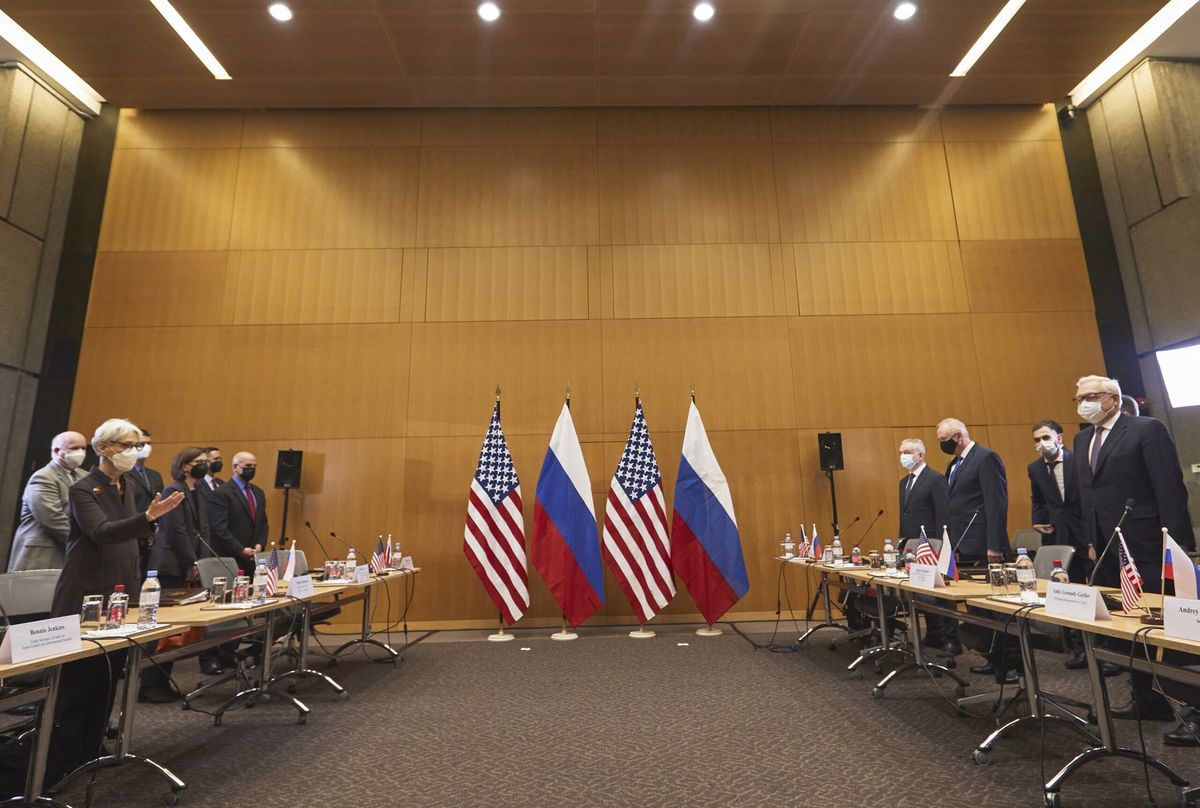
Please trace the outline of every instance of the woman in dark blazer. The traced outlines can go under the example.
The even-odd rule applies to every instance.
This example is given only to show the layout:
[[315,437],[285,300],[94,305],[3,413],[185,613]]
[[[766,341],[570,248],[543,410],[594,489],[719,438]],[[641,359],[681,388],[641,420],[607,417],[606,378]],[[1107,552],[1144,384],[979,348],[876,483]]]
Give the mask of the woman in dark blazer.
[[[121,583],[135,605],[140,587],[138,538],[152,532],[152,522],[179,506],[185,496],[180,491],[165,497],[157,494],[144,512],[137,512],[131,486],[126,485],[123,475],[133,467],[142,441],[140,430],[126,419],[110,419],[99,426],[91,441],[99,461],[97,468],[69,487],[69,531],[64,564],[52,601],[52,616],[78,614],[85,595],[108,595]],[[55,713],[55,727],[49,745],[46,775],[50,784],[98,754],[126,653],[122,650],[65,664],[61,671],[60,690]]]

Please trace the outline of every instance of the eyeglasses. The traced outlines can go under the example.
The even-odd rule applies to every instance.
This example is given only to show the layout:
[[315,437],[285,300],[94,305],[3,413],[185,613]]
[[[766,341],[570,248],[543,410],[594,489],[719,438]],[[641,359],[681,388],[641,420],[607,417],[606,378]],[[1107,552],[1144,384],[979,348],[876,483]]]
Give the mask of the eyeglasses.
[[1107,397],[1115,395],[1116,394],[1104,392],[1095,392],[1073,397],[1072,402],[1077,405],[1082,402],[1097,402]]
[[109,443],[114,446],[120,447],[125,450],[134,449],[140,450],[146,446],[147,444],[141,442],[133,443],[129,443],[117,441],[113,441]]

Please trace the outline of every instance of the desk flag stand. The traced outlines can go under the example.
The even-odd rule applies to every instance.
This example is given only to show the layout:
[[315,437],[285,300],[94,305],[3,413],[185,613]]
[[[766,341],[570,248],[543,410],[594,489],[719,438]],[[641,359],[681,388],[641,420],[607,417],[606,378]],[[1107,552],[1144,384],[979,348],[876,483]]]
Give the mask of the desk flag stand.
[[498,629],[496,633],[488,635],[487,640],[493,642],[505,642],[515,640],[515,635],[506,632],[503,619],[503,614],[498,616]]
[[720,636],[724,633],[721,629],[714,624],[708,624],[707,626],[696,630],[695,634],[699,636],[707,637]]
[[578,639],[578,635],[568,624],[564,614],[563,616],[561,630],[551,635],[551,639],[558,641],[570,641]]
[[632,638],[643,639],[652,638],[656,636],[656,632],[645,628],[644,624],[639,623],[638,629],[629,632],[628,636]]

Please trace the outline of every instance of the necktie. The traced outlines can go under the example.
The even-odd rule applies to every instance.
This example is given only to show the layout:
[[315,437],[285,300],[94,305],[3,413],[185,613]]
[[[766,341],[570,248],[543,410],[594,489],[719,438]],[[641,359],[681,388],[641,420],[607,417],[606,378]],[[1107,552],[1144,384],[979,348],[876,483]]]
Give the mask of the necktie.
[[1093,474],[1096,472],[1103,439],[1104,427],[1097,426],[1095,430],[1096,432],[1091,449],[1090,458],[1090,468]]
[[962,457],[960,456],[955,458],[951,466],[948,483],[952,486],[956,477],[956,473],[962,461]]
[[910,473],[907,478],[906,484],[904,490],[904,499],[906,505],[907,500],[910,493],[915,480],[915,475]]
[[255,499],[251,489],[248,484],[245,489],[245,492],[251,515],[252,521],[256,521],[256,508]]

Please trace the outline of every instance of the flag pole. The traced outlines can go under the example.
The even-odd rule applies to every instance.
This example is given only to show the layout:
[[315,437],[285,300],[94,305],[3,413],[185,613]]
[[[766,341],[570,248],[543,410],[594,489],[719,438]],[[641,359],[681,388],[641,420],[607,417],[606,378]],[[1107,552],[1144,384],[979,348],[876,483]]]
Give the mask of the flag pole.
[[487,637],[488,641],[495,642],[506,642],[515,639],[515,635],[506,632],[504,624],[503,615],[498,612],[498,632],[491,634]]
[[637,639],[644,639],[656,637],[656,632],[645,628],[644,624],[639,621],[639,625],[638,630],[630,631],[628,635],[629,637]]
[[578,634],[569,627],[564,613],[562,619],[561,630],[551,635],[551,639],[561,641],[569,641],[578,639]]

